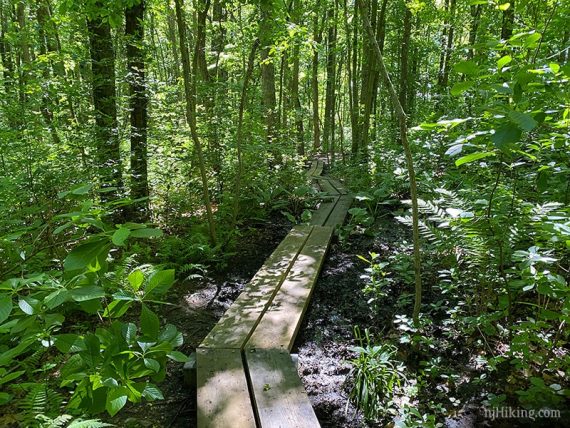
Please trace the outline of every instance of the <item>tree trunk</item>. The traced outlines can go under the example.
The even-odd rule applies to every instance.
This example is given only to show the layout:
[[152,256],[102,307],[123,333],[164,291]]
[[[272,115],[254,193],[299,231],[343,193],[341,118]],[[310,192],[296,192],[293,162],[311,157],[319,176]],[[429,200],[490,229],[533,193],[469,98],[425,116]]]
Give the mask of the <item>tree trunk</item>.
[[453,45],[455,12],[456,8],[456,0],[449,0],[449,14],[446,20],[446,34],[447,32],[445,43],[442,47],[443,50],[442,55],[443,62],[440,58],[440,69],[438,79],[438,86],[443,90],[448,87],[450,63]]
[[326,65],[327,75],[325,101],[325,111],[323,131],[323,149],[327,156],[330,151],[331,141],[334,137],[332,130],[334,120],[335,98],[336,72],[336,34],[337,30],[336,25],[336,1],[332,4],[327,12],[328,27],[327,44],[327,60]]
[[315,45],[313,46],[312,67],[311,83],[313,116],[313,151],[316,152],[320,149],[321,144],[320,137],[319,101],[319,94],[318,73],[319,59],[318,46],[321,42],[321,30],[319,26],[319,0],[317,3],[313,20],[313,40]]
[[0,58],[2,62],[3,70],[3,81],[6,95],[11,94],[14,77],[14,66],[12,58],[12,51],[11,46],[7,39],[8,27],[8,13],[10,12],[4,10],[4,1],[0,0]]
[[470,7],[471,23],[469,34],[469,42],[468,59],[473,59],[474,55],[474,46],[476,42],[477,38],[477,34],[479,26],[482,8],[481,9],[481,5],[473,5]]
[[404,15],[404,20],[402,40],[400,50],[400,85],[399,100],[406,115],[409,113],[408,104],[408,89],[409,67],[409,48],[411,36],[411,27],[412,15],[410,10],[405,3],[404,6],[405,10]]
[[[131,179],[131,199],[148,198],[149,194],[147,164],[147,148],[148,98],[146,88],[144,50],[143,52],[145,0],[141,0],[125,10],[126,25],[125,32],[127,47],[126,51],[128,66],[127,78],[129,85],[130,125]],[[147,221],[149,216],[148,207],[148,200],[137,204],[137,219]]]
[[275,24],[274,19],[273,0],[260,0],[260,14],[259,37],[261,48],[261,65],[262,87],[262,104],[265,117],[267,143],[271,144],[277,140],[277,127],[279,119],[277,115],[275,75],[275,69],[273,60],[270,56],[270,51],[274,42],[273,27]]
[[102,200],[112,200],[118,196],[118,191],[122,186],[120,151],[118,135],[115,76],[115,57],[113,47],[113,42],[109,23],[99,16],[88,19],[88,26],[92,72],[92,80],[93,102],[95,118],[95,139],[97,143],[97,168],[101,187],[108,190],[102,194]]
[[391,80],[384,62],[381,50],[367,16],[366,11],[361,0],[356,0],[357,4],[360,9],[364,27],[371,41],[380,67],[380,71],[387,88],[398,119],[400,131],[400,140],[402,144],[406,160],[409,178],[412,206],[414,257],[415,285],[415,301],[413,313],[414,324],[417,326],[419,322],[419,316],[421,308],[422,291],[421,262],[419,230],[419,217],[417,185],[413,160],[408,138],[408,129],[406,121],[406,115],[399,101],[398,95]]
[[501,32],[501,39],[506,40],[510,39],[512,35],[514,26],[515,6],[515,0],[511,0],[509,8],[503,12]]
[[186,105],[186,118],[190,128],[194,149],[198,158],[200,172],[202,184],[202,190],[209,228],[210,239],[212,246],[217,244],[216,228],[210,198],[207,175],[201,143],[197,132],[196,113],[195,74],[192,75],[191,70],[189,53],[186,34],[186,25],[183,13],[183,7],[182,0],[175,0],[177,23],[179,35],[185,93]]
[[[292,57],[292,67],[290,87],[291,95],[291,103],[294,110],[294,118],[296,131],[297,147],[297,153],[301,155],[305,155],[304,130],[302,113],[302,109],[299,96],[299,81],[300,59],[300,41],[298,36],[296,35],[294,42]],[[293,23],[299,26],[302,13],[302,2],[299,0],[293,0],[292,19]]]

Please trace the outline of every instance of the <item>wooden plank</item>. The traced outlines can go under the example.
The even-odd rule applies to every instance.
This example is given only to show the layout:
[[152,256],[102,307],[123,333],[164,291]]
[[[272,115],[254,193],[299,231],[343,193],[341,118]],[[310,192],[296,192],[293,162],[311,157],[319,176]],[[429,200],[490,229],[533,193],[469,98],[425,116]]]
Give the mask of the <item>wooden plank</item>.
[[253,348],[280,348],[291,350],[303,316],[308,306],[314,285],[318,277],[334,228],[315,226],[313,231],[281,286],[271,305],[264,314],[246,345],[246,349]]
[[245,289],[209,333],[200,346],[204,348],[242,348],[256,325],[273,298],[310,234],[312,227],[299,225],[293,228],[252,279]]
[[246,352],[247,367],[252,387],[253,400],[261,427],[266,428],[316,428],[320,425],[289,353],[284,350],[260,350]]
[[199,428],[256,428],[256,423],[248,387],[246,375],[240,350],[224,349],[197,349],[197,420]]
[[340,198],[336,197],[330,201],[326,202],[321,202],[319,208],[313,212],[310,222],[311,225],[319,226],[323,226],[333,211],[339,199]]
[[309,176],[313,176],[315,171],[317,167],[317,161],[315,160],[313,160],[310,167],[309,168],[308,172],[307,172]]
[[320,176],[322,173],[324,165],[323,161],[319,160],[318,159],[316,168],[313,174],[313,176]]
[[347,214],[348,210],[352,204],[353,198],[351,195],[344,195],[340,197],[333,211],[325,222],[325,226],[334,227],[343,225]]
[[348,192],[344,186],[338,180],[330,179],[329,180],[331,184],[337,191],[339,193],[343,195],[349,194],[348,193]]
[[318,180],[318,182],[320,186],[322,191],[328,193],[328,194],[337,196],[339,193],[335,187],[333,185],[329,179],[323,178]]

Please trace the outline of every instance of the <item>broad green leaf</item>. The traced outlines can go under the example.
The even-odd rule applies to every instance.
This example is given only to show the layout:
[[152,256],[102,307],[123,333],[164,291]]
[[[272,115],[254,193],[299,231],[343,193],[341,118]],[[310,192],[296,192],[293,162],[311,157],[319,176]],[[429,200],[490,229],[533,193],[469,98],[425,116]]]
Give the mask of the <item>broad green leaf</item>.
[[189,361],[189,357],[188,357],[184,354],[178,351],[172,351],[167,354],[167,357],[177,362],[184,362],[184,363]]
[[497,66],[499,70],[503,70],[501,69],[512,61],[512,57],[509,55],[505,55],[497,61]]
[[456,96],[457,96],[470,89],[474,84],[474,82],[469,81],[465,81],[463,82],[456,82],[453,86],[450,91],[451,95]]
[[23,374],[26,373],[26,370],[22,370],[20,371],[12,372],[1,378],[0,379],[0,385],[4,384],[13,380],[19,377]]
[[73,334],[62,334],[54,337],[56,347],[60,352],[64,353],[85,351],[86,349],[85,344],[83,340],[79,335]]
[[167,270],[161,270],[154,273],[150,278],[145,288],[145,294],[149,294],[152,293],[158,295],[163,295],[171,287],[174,282],[175,278],[175,273],[174,269],[169,269]]
[[3,323],[9,316],[13,308],[13,305],[11,296],[6,296],[6,295],[0,297],[0,323]]
[[14,359],[18,356],[25,352],[35,341],[35,337],[29,337],[20,342],[18,345],[0,354],[0,367],[13,363]]
[[95,334],[89,334],[84,337],[83,341],[85,349],[86,350],[79,353],[79,354],[83,360],[89,367],[94,368],[96,367],[101,357],[100,352],[100,340]]
[[112,236],[112,243],[118,246],[122,246],[131,233],[129,229],[122,227],[118,229],[117,229]]
[[478,160],[484,158],[491,156],[495,156],[495,152],[477,152],[462,157],[458,159],[455,161],[455,165],[458,166]]
[[469,60],[467,61],[463,61],[459,62],[453,66],[453,68],[456,72],[461,73],[467,75],[476,75],[480,73],[480,70],[477,65],[474,61]]
[[552,72],[556,74],[557,73],[560,71],[560,65],[556,63],[552,62],[553,63],[549,63],[549,67],[552,71]]
[[105,252],[108,248],[107,242],[104,240],[96,240],[78,246],[69,253],[64,262],[64,269],[67,271],[71,271],[84,269],[97,258],[97,256]]
[[110,390],[107,396],[105,408],[111,417],[115,416],[126,404],[127,402],[128,390],[124,387],[118,387]]
[[138,269],[133,271],[128,275],[128,279],[129,283],[135,292],[138,291],[144,280],[144,275],[142,271]]
[[508,3],[501,4],[497,6],[499,10],[504,11],[508,10],[511,5],[511,4],[507,2]]
[[71,295],[67,289],[61,288],[49,294],[44,300],[45,305],[50,309],[53,309],[69,300]]
[[74,301],[81,302],[90,300],[103,298],[105,296],[105,292],[103,288],[98,286],[84,286],[71,290],[71,296]]
[[153,339],[158,337],[160,327],[160,323],[157,315],[144,304],[143,303],[142,307],[140,319],[141,330],[143,334]]
[[529,114],[517,111],[511,110],[508,114],[509,118],[516,124],[520,127],[519,128],[525,131],[530,131],[535,128],[538,124],[534,118]]
[[521,130],[515,125],[511,123],[506,123],[496,130],[494,134],[491,136],[491,140],[496,147],[501,150],[508,150],[509,146],[519,141],[522,134]]
[[153,384],[148,383],[145,387],[142,394],[146,399],[150,401],[159,400],[163,400],[164,398],[162,393],[158,387]]
[[537,42],[541,39],[542,35],[539,33],[532,33],[534,34],[530,34],[526,39],[524,43],[524,46],[528,48],[535,47],[536,42]]
[[28,298],[21,298],[18,303],[18,305],[23,312],[28,315],[33,315],[35,311],[34,306],[30,303]]
[[158,237],[162,236],[163,232],[159,229],[145,228],[141,229],[136,229],[131,231],[130,234],[133,238],[141,238]]
[[13,396],[14,395],[4,392],[0,392],[0,406],[2,406],[8,403],[12,400]]
[[156,374],[159,370],[160,372],[160,363],[157,361],[151,358],[144,358],[144,365],[151,370],[153,370]]

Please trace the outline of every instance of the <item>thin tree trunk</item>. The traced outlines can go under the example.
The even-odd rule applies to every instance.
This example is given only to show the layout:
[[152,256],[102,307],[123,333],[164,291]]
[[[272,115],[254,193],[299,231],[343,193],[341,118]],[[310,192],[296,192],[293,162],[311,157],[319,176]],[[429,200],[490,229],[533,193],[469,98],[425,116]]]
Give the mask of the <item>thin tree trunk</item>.
[[470,7],[471,23],[469,34],[469,42],[468,59],[473,59],[474,55],[474,46],[476,42],[477,38],[477,34],[480,22],[480,19],[482,10],[481,5],[473,5]]
[[93,102],[95,118],[95,135],[97,143],[97,168],[101,187],[110,191],[102,193],[103,200],[112,200],[118,196],[118,191],[122,186],[120,150],[117,132],[118,127],[117,116],[115,75],[115,58],[109,22],[98,16],[88,20],[92,74],[92,80]]
[[256,51],[259,45],[259,39],[256,39],[251,49],[247,64],[247,68],[244,75],[241,92],[238,114],[238,120],[236,134],[236,143],[238,166],[235,180],[234,195],[234,202],[232,220],[232,230],[237,225],[237,218],[239,211],[241,195],[241,184],[244,170],[242,153],[243,125],[243,121],[248,87],[253,71]]
[[321,31],[319,27],[319,0],[317,3],[313,20],[313,38],[315,45],[313,46],[312,67],[311,83],[312,95],[313,125],[313,151],[316,152],[320,149],[321,144],[320,137],[319,103],[319,94],[318,73],[319,59],[318,46],[321,42]]
[[275,24],[274,19],[274,13],[273,9],[274,5],[272,0],[260,0],[260,14],[259,37],[261,48],[261,64],[262,86],[262,104],[265,118],[267,143],[271,144],[277,141],[277,127],[279,119],[277,115],[277,106],[275,82],[275,69],[273,60],[270,56],[270,50],[274,42],[273,29]]
[[[292,56],[293,63],[292,68],[290,88],[291,94],[291,101],[294,111],[294,118],[296,131],[297,147],[297,153],[301,155],[305,155],[304,132],[302,110],[299,95],[299,81],[300,59],[300,41],[298,36],[295,37]],[[302,2],[299,0],[293,0],[292,19],[293,23],[299,25],[300,17],[302,14]]]
[[[147,158],[148,99],[146,87],[144,52],[142,47],[144,42],[144,24],[145,0],[139,1],[126,9],[125,14],[126,21],[125,32],[127,47],[128,74],[127,78],[130,90],[130,113],[131,193],[133,199],[145,198],[149,197]],[[143,221],[147,221],[149,216],[147,199],[143,202],[137,204],[137,217]]]
[[408,105],[408,89],[409,67],[409,48],[411,36],[411,27],[412,15],[410,9],[404,4],[405,9],[404,16],[404,20],[402,40],[400,50],[400,85],[399,100],[403,110],[407,116],[409,112]]
[[330,150],[333,123],[334,121],[335,94],[336,76],[336,0],[333,5],[332,3],[327,13],[328,26],[327,45],[327,60],[326,65],[327,75],[325,101],[325,111],[323,131],[323,149],[325,153],[329,154]]
[[198,158],[200,172],[202,184],[203,195],[209,227],[210,240],[213,246],[217,244],[216,228],[210,197],[207,174],[204,159],[201,143],[197,132],[196,113],[195,74],[192,75],[191,70],[189,53],[186,34],[186,25],[183,13],[183,0],[175,0],[177,23],[179,35],[185,93],[186,105],[186,118],[190,128],[194,149]]
[[515,0],[511,0],[510,5],[507,10],[503,11],[502,25],[501,30],[501,39],[506,40],[510,39],[512,35],[514,26],[515,6]]
[[419,217],[417,185],[413,160],[408,138],[408,129],[406,121],[406,115],[399,101],[398,95],[387,70],[381,50],[369,21],[364,7],[361,0],[356,0],[361,12],[362,19],[364,27],[372,43],[380,68],[380,72],[390,95],[393,106],[398,119],[400,130],[400,140],[402,144],[406,160],[409,178],[412,204],[414,259],[415,283],[415,301],[413,313],[414,325],[418,325],[421,307],[422,291],[421,262],[419,228]]

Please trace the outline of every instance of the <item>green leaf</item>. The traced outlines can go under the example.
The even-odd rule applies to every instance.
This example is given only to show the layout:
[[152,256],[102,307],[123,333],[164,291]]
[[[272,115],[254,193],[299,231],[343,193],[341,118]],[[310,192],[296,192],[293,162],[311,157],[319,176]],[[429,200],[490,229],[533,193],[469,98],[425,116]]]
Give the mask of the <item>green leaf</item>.
[[20,371],[12,372],[1,378],[0,379],[0,385],[4,384],[13,380],[19,377],[23,374],[26,373],[26,370],[22,370]]
[[18,303],[18,305],[23,312],[28,315],[33,315],[35,311],[34,306],[28,302],[29,298],[21,298]]
[[491,156],[495,156],[495,152],[477,152],[462,157],[458,159],[455,161],[455,165],[458,166],[478,160],[484,158]]
[[105,408],[111,417],[115,416],[127,403],[128,390],[124,387],[118,387],[120,388],[111,389],[107,396],[106,404]]
[[153,339],[158,337],[160,327],[160,323],[157,315],[147,307],[147,305],[143,304],[140,318],[141,328],[142,333],[147,336]]
[[68,290],[64,288],[61,288],[47,295],[44,300],[45,305],[50,309],[53,309],[60,305],[64,303],[69,299],[71,295]]
[[167,357],[177,362],[181,362],[184,363],[189,361],[189,357],[182,353],[178,351],[172,351],[167,354]]
[[530,131],[535,128],[538,124],[536,120],[529,114],[517,111],[511,110],[508,114],[509,118],[521,129],[525,131]]
[[144,275],[142,271],[137,269],[137,270],[132,271],[128,276],[128,280],[131,286],[135,292],[138,291],[144,280]]
[[462,82],[456,82],[453,86],[450,91],[451,95],[456,96],[460,95],[461,94],[471,88],[474,84],[474,82],[469,81],[466,81]]
[[506,3],[499,5],[498,4],[498,9],[502,11],[504,11],[508,10],[511,5],[511,4],[507,2],[508,3]]
[[549,67],[553,73],[557,74],[560,70],[560,65],[556,63],[552,62],[553,63],[549,63]]
[[159,229],[145,228],[141,228],[143,229],[137,229],[133,230],[130,232],[130,236],[134,238],[140,238],[159,237],[163,235],[163,232]]
[[467,61],[463,61],[459,62],[453,66],[453,69],[457,72],[466,75],[476,75],[480,73],[480,69],[479,69],[477,64],[473,61],[469,60]]
[[58,350],[63,353],[86,351],[85,343],[79,335],[73,334],[62,334],[55,337],[55,345]]
[[84,286],[71,290],[71,296],[74,301],[81,302],[90,300],[103,298],[105,296],[105,292],[103,288],[98,286]]
[[96,367],[101,357],[100,352],[100,340],[95,334],[89,334],[84,337],[83,342],[85,346],[85,351],[80,352],[79,354],[85,363],[92,368]]
[[12,400],[13,396],[13,395],[10,394],[5,392],[0,392],[0,406],[2,406],[8,403]]
[[503,70],[501,69],[512,61],[512,57],[509,55],[505,55],[497,61],[497,66],[499,70]]
[[160,372],[160,364],[158,361],[151,358],[144,358],[144,365],[151,370],[152,370],[156,373],[158,373],[159,370]]
[[148,383],[145,387],[142,394],[146,399],[150,401],[159,400],[163,400],[164,398],[162,393],[158,387],[156,385]]
[[509,146],[519,141],[522,134],[521,130],[518,127],[511,123],[508,123],[503,125],[495,131],[495,133],[491,136],[491,140],[496,147],[501,150],[508,150]]
[[118,246],[122,246],[131,233],[129,229],[121,227],[122,228],[117,229],[112,236],[112,243]]
[[145,294],[149,294],[152,293],[158,295],[162,295],[167,292],[170,287],[171,287],[175,280],[175,273],[174,269],[170,269],[166,270],[161,270],[154,273],[150,278],[145,288]]
[[0,323],[3,323],[9,316],[13,308],[13,305],[11,296],[1,296],[0,299]]
[[67,271],[71,271],[83,269],[93,262],[98,256],[108,250],[108,246],[106,240],[96,240],[78,246],[69,253],[64,262],[64,269]]

